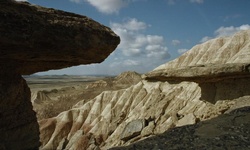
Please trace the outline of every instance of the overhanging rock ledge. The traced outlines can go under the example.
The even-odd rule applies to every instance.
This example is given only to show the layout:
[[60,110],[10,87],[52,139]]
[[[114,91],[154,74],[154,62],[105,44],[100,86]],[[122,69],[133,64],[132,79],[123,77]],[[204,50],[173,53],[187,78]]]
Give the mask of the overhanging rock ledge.
[[45,71],[52,69],[58,69],[83,64],[100,63],[114,51],[120,42],[120,38],[109,28],[104,26],[88,17],[53,9],[44,8],[39,6],[32,5],[26,2],[17,2],[10,0],[1,0],[0,5],[0,91],[0,149],[6,150],[27,149],[38,149],[40,144],[39,139],[39,127],[37,122],[35,113],[32,109],[32,105],[30,101],[30,91],[25,81],[21,75],[32,74],[36,72]]
[[44,8],[36,5],[31,5],[27,2],[23,3],[6,0],[0,2],[0,66],[6,66],[12,71],[14,70],[23,75],[54,69],[57,69],[84,64],[96,63],[100,63],[112,53],[120,42],[120,38],[109,28],[104,26],[88,17],[53,9]]

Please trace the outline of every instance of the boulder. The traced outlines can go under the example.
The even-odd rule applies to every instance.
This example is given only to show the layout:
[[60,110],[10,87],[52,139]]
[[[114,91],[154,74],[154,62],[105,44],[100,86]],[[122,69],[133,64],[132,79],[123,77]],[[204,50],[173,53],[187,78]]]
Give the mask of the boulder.
[[143,119],[137,119],[139,120],[134,120],[128,123],[124,129],[122,133],[120,138],[122,139],[120,140],[127,141],[139,135],[140,135],[141,132],[145,126],[145,120]]
[[0,149],[12,150],[21,149],[38,149],[40,144],[39,139],[39,127],[37,122],[35,113],[32,109],[30,90],[21,75],[31,74],[37,72],[63,68],[83,64],[100,63],[116,48],[120,41],[119,37],[109,28],[102,25],[85,16],[75,14],[58,10],[45,8],[39,6],[31,5],[26,2],[16,2],[12,0],[1,0],[0,5],[0,90]]

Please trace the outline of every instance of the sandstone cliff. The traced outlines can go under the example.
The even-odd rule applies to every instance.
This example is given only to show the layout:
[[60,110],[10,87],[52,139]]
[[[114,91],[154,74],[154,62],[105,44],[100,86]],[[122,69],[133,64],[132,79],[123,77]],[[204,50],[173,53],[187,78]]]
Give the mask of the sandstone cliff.
[[25,149],[38,149],[40,144],[39,139],[39,129],[35,114],[30,101],[30,91],[25,80],[20,76],[26,74],[31,74],[40,71],[45,71],[51,69],[57,69],[81,64],[98,63],[104,60],[117,46],[120,40],[118,36],[108,28],[98,23],[87,17],[57,10],[34,6],[27,3],[21,3],[10,0],[0,0],[0,55],[0,118],[0,149],[8,150]]
[[72,109],[68,111],[63,112],[56,117],[39,122],[40,126],[42,145],[43,149],[99,149],[107,149],[115,146],[126,145],[145,138],[162,133],[172,128],[196,123],[219,116],[232,109],[250,105],[250,74],[249,70],[250,58],[250,30],[240,32],[230,37],[214,39],[194,47],[189,51],[180,57],[172,61],[157,68],[153,71],[145,75],[145,79],[135,85],[128,88],[115,91],[106,91],[102,93],[95,98],[87,102],[81,102]]

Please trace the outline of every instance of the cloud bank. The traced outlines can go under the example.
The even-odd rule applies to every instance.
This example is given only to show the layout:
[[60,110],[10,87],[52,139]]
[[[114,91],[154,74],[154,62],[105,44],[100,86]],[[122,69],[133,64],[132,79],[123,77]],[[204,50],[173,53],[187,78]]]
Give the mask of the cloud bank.
[[182,43],[178,40],[172,40],[171,43],[173,46],[177,46],[181,44]]
[[128,68],[131,70],[143,71],[144,70],[151,70],[161,64],[166,62],[169,57],[170,59],[170,54],[168,53],[168,49],[166,45],[164,37],[160,35],[153,35],[144,33],[151,25],[147,24],[144,22],[140,21],[135,18],[129,18],[120,23],[111,22],[110,24],[111,28],[114,32],[120,36],[121,42],[117,49],[114,53],[115,58],[109,66],[115,70],[125,70]]
[[236,33],[237,32],[244,30],[248,30],[250,29],[250,25],[249,24],[246,24],[242,25],[238,27],[231,26],[227,27],[221,26],[223,27],[220,27],[216,30],[214,32],[214,37],[211,37],[207,36],[203,37],[200,41],[202,43],[207,41],[213,38],[218,37],[223,37],[232,35]]
[[94,7],[100,12],[105,14],[109,14],[118,13],[121,8],[126,7],[129,3],[130,1],[134,2],[136,0],[69,0],[72,2],[76,3],[80,3],[84,2],[84,1],[88,3]]
[[106,14],[118,13],[120,9],[128,5],[128,0],[86,0],[87,2],[93,6],[99,11]]
[[167,59],[169,56],[167,49],[168,50],[165,44],[163,36],[157,35],[143,34],[143,31],[150,26],[143,22],[139,21],[135,18],[131,18],[122,23],[111,23],[111,27],[113,31],[114,31],[119,35],[121,39],[121,43],[117,48],[122,50],[123,55],[128,56],[135,57],[142,56],[150,58],[155,57],[153,58],[162,59]]

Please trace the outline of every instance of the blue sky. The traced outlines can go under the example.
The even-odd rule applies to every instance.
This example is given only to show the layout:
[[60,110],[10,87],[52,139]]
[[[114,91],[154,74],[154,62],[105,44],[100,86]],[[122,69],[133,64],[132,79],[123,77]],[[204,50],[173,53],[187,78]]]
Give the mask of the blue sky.
[[160,65],[176,58],[189,49],[196,45],[204,42],[212,38],[230,35],[238,31],[243,30],[250,29],[250,0],[28,0],[30,3],[71,12],[87,16],[109,27],[119,35],[121,39],[121,43],[118,47],[105,61],[100,64],[95,64],[73,67],[60,70],[39,73],[40,75],[47,74],[102,74],[115,75],[128,70],[143,73],[150,71]]

